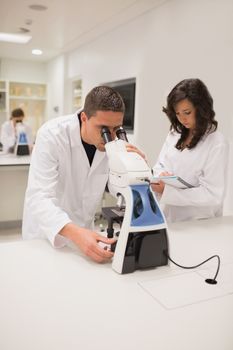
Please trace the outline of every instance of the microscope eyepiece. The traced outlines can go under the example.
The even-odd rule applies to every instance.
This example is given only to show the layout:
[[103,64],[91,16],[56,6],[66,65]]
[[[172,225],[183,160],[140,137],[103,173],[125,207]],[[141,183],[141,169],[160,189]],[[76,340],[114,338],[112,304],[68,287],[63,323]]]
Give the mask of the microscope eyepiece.
[[101,135],[103,139],[105,144],[112,141],[112,137],[110,131],[107,127],[103,127],[101,131]]
[[127,136],[126,132],[123,127],[119,127],[116,132],[116,134],[118,138],[119,139],[123,140],[127,142],[128,142]]

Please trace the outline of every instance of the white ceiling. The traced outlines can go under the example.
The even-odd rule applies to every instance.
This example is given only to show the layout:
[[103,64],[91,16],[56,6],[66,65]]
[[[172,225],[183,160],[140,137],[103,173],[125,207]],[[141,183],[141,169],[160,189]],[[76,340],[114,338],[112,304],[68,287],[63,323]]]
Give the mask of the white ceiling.
[[[145,12],[165,2],[167,0],[0,0],[0,32],[20,33],[20,28],[30,29],[31,41],[26,44],[17,44],[0,42],[0,57],[45,62],[65,52],[72,50],[125,23]],[[47,6],[47,10],[43,11],[36,11],[29,8],[29,6],[34,4]],[[33,56],[30,51],[35,48],[43,50],[43,56]],[[28,24],[31,20],[32,24]]]

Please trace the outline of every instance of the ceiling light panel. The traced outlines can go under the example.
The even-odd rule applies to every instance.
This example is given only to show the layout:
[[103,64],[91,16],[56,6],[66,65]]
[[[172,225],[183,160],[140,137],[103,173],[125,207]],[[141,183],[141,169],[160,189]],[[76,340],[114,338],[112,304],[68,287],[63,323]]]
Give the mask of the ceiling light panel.
[[6,33],[0,32],[0,41],[7,42],[15,43],[24,44],[28,43],[31,39],[32,37],[28,35],[22,34],[18,34]]

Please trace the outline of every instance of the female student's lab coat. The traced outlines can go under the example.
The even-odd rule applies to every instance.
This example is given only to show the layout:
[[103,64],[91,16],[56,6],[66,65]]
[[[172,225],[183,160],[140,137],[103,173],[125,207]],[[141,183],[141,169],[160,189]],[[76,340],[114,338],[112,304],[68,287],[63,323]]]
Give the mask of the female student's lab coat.
[[26,191],[23,220],[23,226],[22,230],[24,238],[48,238],[53,245],[57,247],[64,245],[67,241],[64,237],[58,234],[61,229],[68,223],[73,222],[80,226],[88,228],[93,228],[94,217],[97,207],[101,200],[108,178],[108,164],[107,157],[105,152],[96,151],[91,167],[81,140],[79,120],[77,115],[71,115],[50,120],[41,127],[37,134],[36,142],[33,150],[29,174],[28,186]]
[[182,221],[194,219],[203,219],[222,215],[223,205],[223,201],[225,193],[228,156],[228,144],[220,132],[216,131],[204,136],[194,149],[189,149],[185,148],[182,152],[174,147],[181,135],[174,132],[170,132],[167,137],[160,154],[158,160],[153,169],[156,176],[162,172],[167,171],[182,178],[194,187],[193,188],[181,189],[169,185],[165,185],[164,191],[160,199],[160,202],[168,222]]
[[[8,152],[16,145],[17,137],[17,133],[12,120],[7,120],[9,121],[4,122],[1,127],[1,133],[0,140],[3,146],[3,150],[4,152]],[[33,140],[31,128],[26,124],[23,123],[23,124],[27,137],[28,144],[31,146],[33,145]]]

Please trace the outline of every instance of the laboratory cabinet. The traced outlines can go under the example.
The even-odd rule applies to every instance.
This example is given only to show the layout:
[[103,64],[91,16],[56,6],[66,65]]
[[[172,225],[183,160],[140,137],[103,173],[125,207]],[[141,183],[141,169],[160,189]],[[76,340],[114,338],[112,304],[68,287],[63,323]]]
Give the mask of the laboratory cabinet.
[[10,81],[0,80],[0,124],[1,124],[10,117],[11,111],[16,108],[22,108],[25,114],[25,121],[32,127],[33,133],[35,136],[38,129],[43,123],[47,118],[47,85],[43,83],[24,82]]
[[82,81],[81,79],[77,79],[72,82],[72,108],[73,112],[75,112],[82,107]]
[[0,186],[1,190],[0,213],[0,228],[4,228],[7,223],[16,223],[20,224],[22,220],[24,199],[26,189],[27,185],[28,176],[30,161],[30,156],[16,156],[13,154],[5,154],[0,151]]
[[7,95],[6,86],[6,82],[0,80],[0,125],[6,120],[7,114],[7,98],[6,93]]

